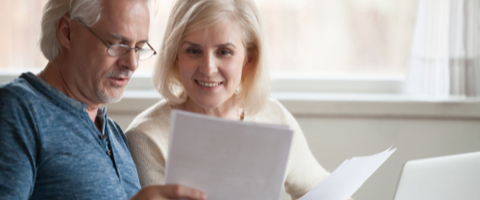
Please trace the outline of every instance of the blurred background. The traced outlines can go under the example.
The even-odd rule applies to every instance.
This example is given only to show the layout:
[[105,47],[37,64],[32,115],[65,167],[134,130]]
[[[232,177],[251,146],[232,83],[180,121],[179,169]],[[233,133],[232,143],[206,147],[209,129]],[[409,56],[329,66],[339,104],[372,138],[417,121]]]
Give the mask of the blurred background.
[[[336,1],[326,0],[255,0],[262,16],[267,47],[267,59],[272,73],[293,75],[297,76],[314,75],[322,76],[337,75],[377,75],[382,76],[405,75],[407,60],[409,55],[413,32],[416,7],[416,0],[340,0]],[[1,32],[0,69],[11,71],[21,71],[41,69],[46,65],[46,60],[38,49],[38,40],[40,32],[40,21],[43,7],[47,0],[18,0],[14,1],[3,1],[4,6],[0,10],[0,15],[4,20],[0,21]],[[151,44],[158,50],[160,44],[173,1],[169,0],[159,0],[157,12],[152,14],[150,33]],[[137,73],[142,74],[149,74],[152,70],[155,59],[143,62]]]

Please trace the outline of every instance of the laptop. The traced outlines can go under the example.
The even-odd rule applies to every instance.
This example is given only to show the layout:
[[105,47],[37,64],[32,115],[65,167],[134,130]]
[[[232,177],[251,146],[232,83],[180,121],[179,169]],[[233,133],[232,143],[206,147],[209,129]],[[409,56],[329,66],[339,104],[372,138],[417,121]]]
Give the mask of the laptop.
[[400,178],[395,195],[394,200],[480,200],[480,152],[469,153],[447,156],[408,161],[404,166]]

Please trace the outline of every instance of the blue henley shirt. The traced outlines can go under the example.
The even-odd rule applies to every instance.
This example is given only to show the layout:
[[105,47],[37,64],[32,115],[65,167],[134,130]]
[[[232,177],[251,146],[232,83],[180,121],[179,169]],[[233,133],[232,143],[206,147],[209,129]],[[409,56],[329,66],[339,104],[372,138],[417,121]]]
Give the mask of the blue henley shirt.
[[86,104],[77,101],[67,96],[33,74],[25,73],[9,83],[0,86],[0,199],[113,199],[118,200],[131,198],[140,188],[136,167],[131,156],[125,136],[118,124],[107,117],[105,108],[99,109],[97,117],[103,124],[103,136],[89,117],[86,111]]

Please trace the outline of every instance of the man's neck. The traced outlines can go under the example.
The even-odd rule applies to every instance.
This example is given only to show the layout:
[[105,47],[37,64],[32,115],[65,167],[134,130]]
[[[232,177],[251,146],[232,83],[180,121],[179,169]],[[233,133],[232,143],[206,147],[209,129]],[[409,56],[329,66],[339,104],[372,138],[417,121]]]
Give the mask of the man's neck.
[[98,109],[101,104],[94,103],[90,101],[85,97],[81,93],[73,83],[74,82],[68,82],[66,77],[62,75],[61,67],[68,67],[62,65],[62,61],[61,63],[59,58],[49,62],[47,65],[37,76],[51,85],[58,90],[71,98],[76,100],[87,104],[87,112],[91,120],[95,122],[97,114]]

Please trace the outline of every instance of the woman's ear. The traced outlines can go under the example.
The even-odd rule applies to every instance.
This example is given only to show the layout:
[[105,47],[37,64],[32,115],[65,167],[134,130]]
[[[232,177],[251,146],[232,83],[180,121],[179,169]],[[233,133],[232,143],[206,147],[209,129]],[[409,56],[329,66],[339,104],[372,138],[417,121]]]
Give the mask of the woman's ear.
[[63,17],[58,20],[56,25],[57,31],[57,36],[60,42],[64,48],[69,49],[71,46],[71,23],[70,18],[66,13]]

